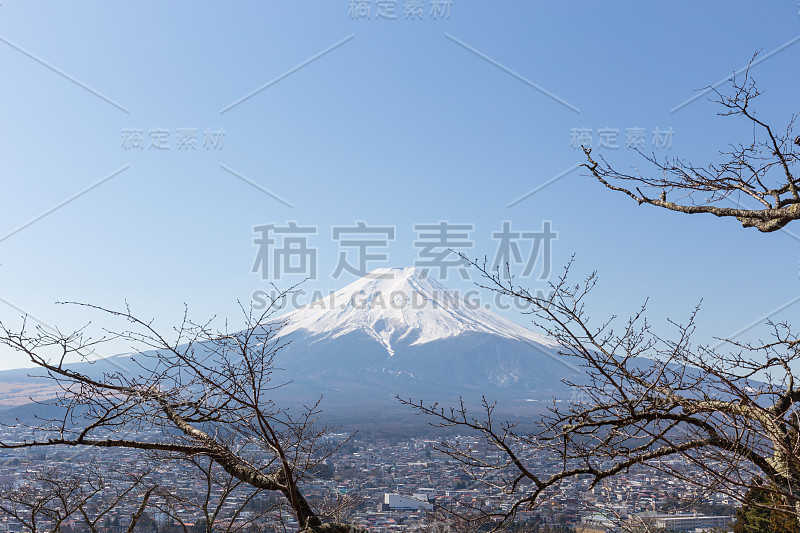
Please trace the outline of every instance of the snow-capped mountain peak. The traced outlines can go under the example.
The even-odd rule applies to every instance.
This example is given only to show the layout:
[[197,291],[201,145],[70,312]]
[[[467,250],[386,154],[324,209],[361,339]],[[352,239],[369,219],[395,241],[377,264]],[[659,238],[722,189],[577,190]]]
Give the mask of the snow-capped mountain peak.
[[321,338],[334,338],[353,332],[364,332],[384,346],[390,355],[394,355],[393,345],[401,341],[411,345],[418,345],[471,332],[489,333],[507,338],[534,342],[541,345],[555,346],[553,341],[481,307],[475,298],[469,298],[449,289],[419,269],[410,267],[377,269],[333,294],[287,314],[279,319],[285,322],[280,334],[285,335],[302,330],[309,336]]

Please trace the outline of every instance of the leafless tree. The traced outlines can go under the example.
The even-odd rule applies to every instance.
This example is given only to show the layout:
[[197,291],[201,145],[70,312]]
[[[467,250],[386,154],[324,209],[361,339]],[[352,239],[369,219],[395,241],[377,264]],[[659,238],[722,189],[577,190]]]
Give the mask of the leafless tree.
[[[408,530],[411,532],[420,533],[475,533],[481,531],[486,531],[486,527],[491,527],[492,519],[484,512],[474,513],[470,511],[457,510],[450,507],[434,506],[434,509],[427,514],[424,521]],[[525,533],[533,530],[520,528],[518,533]]]
[[[636,149],[652,167],[652,176],[646,171],[644,175],[635,169],[631,172],[622,172],[612,167],[602,156],[595,158],[590,148],[583,147],[588,161],[583,165],[598,180],[609,189],[625,194],[640,204],[648,204],[678,212],[692,214],[709,213],[719,217],[731,217],[740,221],[744,227],[754,227],[763,232],[772,232],[780,229],[793,220],[800,219],[800,180],[796,168],[800,154],[800,136],[794,136],[793,127],[796,115],[792,116],[785,127],[776,129],[759,118],[752,103],[760,94],[747,68],[743,79],[733,78],[733,92],[729,96],[713,88],[723,117],[737,117],[749,122],[753,128],[753,137],[746,142],[730,145],[730,150],[720,153],[721,161],[698,166],[679,158],[659,160],[654,153],[648,155]],[[747,208],[740,205],[740,199],[751,199],[758,207]]]
[[52,471],[37,474],[31,478],[31,483],[20,486],[9,485],[0,490],[0,511],[10,519],[32,533],[41,532],[58,531],[62,523],[78,512],[80,507],[94,494],[86,494],[82,489],[82,483],[75,479],[66,479]]
[[[576,285],[567,279],[571,264],[551,286],[551,295],[534,294],[516,284],[510,273],[487,269],[486,263],[473,262],[486,289],[527,302],[535,325],[560,344],[561,355],[584,367],[586,378],[567,383],[581,400],[562,406],[554,402],[534,432],[519,432],[515,423],[497,418],[494,404],[485,399],[481,413],[468,412],[464,405],[449,408],[407,400],[415,409],[432,417],[435,425],[470,428],[501,453],[498,460],[465,446],[444,442],[440,449],[461,463],[477,479],[508,494],[514,503],[509,510],[490,513],[502,526],[511,522],[519,510],[535,508],[560,492],[567,483],[585,483],[588,488],[597,487],[632,469],[643,468],[662,472],[704,493],[724,493],[741,502],[754,486],[772,495],[756,505],[800,518],[800,394],[793,374],[800,359],[800,341],[788,323],[770,323],[771,337],[763,342],[744,343],[723,339],[715,346],[693,343],[697,307],[684,322],[670,321],[676,332],[670,337],[658,336],[646,318],[646,305],[621,322],[614,317],[606,321],[591,320],[586,305],[597,278],[594,274]],[[733,95],[715,91],[722,116],[740,117],[753,125],[753,139],[722,154],[724,161],[699,167],[680,159],[662,161],[640,153],[655,168],[656,177],[617,171],[603,158],[594,158],[590,149],[584,148],[588,162],[584,165],[602,184],[639,202],[687,214],[710,213],[720,217],[732,217],[763,232],[777,231],[800,216],[797,167],[800,137],[793,137],[794,115],[780,134],[755,114],[751,102],[760,94],[747,71],[743,80],[732,79]],[[757,209],[724,206],[724,202],[736,203],[745,196],[761,204]],[[535,468],[533,458],[551,458],[547,468]]]
[[263,497],[267,492],[252,486],[226,472],[213,460],[204,456],[191,456],[186,458],[178,457],[173,466],[181,469],[181,477],[185,480],[194,480],[199,489],[189,494],[163,485],[153,506],[170,520],[187,530],[184,517],[188,516],[198,518],[207,532],[237,533],[243,531],[256,531],[274,521],[279,507],[287,505],[285,501],[276,502],[272,499],[265,503]]
[[361,494],[357,492],[342,493],[338,491],[329,491],[322,499],[314,502],[321,516],[336,523],[350,522],[353,520],[355,512],[364,507],[368,502],[367,498]]
[[145,471],[120,475],[119,483],[110,483],[111,472],[99,470],[96,464],[85,464],[81,474],[74,473],[66,474],[55,468],[42,469],[0,490],[0,511],[9,519],[32,533],[62,531],[69,522],[81,524],[78,529],[98,533],[100,523],[124,501],[134,510],[129,516],[126,530],[132,533],[139,522],[157,485],[148,481],[149,471]]
[[[79,506],[79,511],[85,525],[91,533],[99,533],[101,523],[111,513],[119,510],[120,505],[124,503],[133,508],[125,530],[129,533],[133,533],[149,504],[154,493],[159,489],[159,485],[149,478],[153,469],[145,468],[135,472],[119,473],[106,465],[105,470],[95,467],[91,468],[88,476],[73,476],[80,482],[90,488],[91,497]],[[112,472],[117,475],[117,483],[111,483],[109,479]]]
[[[121,311],[77,303],[110,319],[120,319],[128,324],[121,330],[106,329],[101,337],[93,339],[83,329],[66,335],[41,328],[29,329],[26,322],[16,331],[0,323],[0,342],[26,355],[61,390],[49,406],[60,409],[59,416],[29,424],[17,423],[17,430],[30,433],[23,442],[0,442],[0,449],[30,449],[57,446],[136,449],[161,454],[170,459],[177,456],[196,461],[210,461],[229,475],[232,483],[241,482],[259,491],[270,491],[284,498],[300,528],[310,531],[352,531],[347,525],[325,524],[303,495],[300,485],[332,451],[322,438],[328,430],[319,425],[319,402],[291,409],[276,405],[271,398],[279,384],[272,382],[273,358],[284,342],[276,334],[281,325],[271,316],[279,307],[279,296],[261,313],[243,309],[246,325],[240,332],[212,330],[211,322],[195,323],[185,315],[169,340],[150,323],[137,317],[127,307]],[[108,341],[130,341],[138,371],[106,372],[99,376],[67,364],[71,359],[102,348]]]
[[[498,460],[457,443],[443,442],[439,449],[458,461],[477,479],[511,496],[513,503],[510,510],[490,513],[503,525],[511,522],[519,510],[536,508],[559,492],[567,484],[587,480],[589,489],[638,467],[662,472],[702,491],[726,494],[740,502],[757,475],[776,496],[776,511],[800,515],[800,391],[796,387],[793,368],[800,359],[800,342],[787,323],[772,324],[772,339],[756,344],[727,343],[728,352],[693,343],[696,309],[684,323],[671,322],[676,331],[672,338],[659,337],[646,319],[644,306],[619,325],[615,318],[599,323],[591,320],[585,305],[597,278],[594,274],[574,286],[566,279],[570,265],[551,287],[553,293],[545,298],[529,293],[484,264],[472,263],[483,277],[485,288],[528,302],[534,322],[560,345],[560,354],[585,368],[585,381],[564,382],[579,391],[581,400],[563,407],[555,402],[533,432],[517,432],[515,423],[496,418],[493,404],[485,400],[482,412],[476,415],[463,406],[447,408],[404,399],[418,411],[433,417],[433,424],[444,427],[463,427],[475,432],[500,453]],[[551,460],[547,469],[535,468],[534,458]]]

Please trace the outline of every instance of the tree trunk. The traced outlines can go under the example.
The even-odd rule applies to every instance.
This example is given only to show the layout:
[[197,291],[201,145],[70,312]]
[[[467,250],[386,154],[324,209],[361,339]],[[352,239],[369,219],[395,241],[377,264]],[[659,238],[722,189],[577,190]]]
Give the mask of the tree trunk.
[[283,491],[285,496],[290,503],[301,527],[302,528],[312,528],[312,530],[323,525],[317,514],[313,511],[305,498],[297,488],[296,486],[292,485]]

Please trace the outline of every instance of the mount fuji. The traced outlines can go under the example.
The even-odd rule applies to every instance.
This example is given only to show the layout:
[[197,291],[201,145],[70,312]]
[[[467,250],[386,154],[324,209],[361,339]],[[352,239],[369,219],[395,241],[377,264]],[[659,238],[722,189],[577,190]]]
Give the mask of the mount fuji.
[[376,402],[396,395],[451,400],[460,396],[477,400],[482,396],[515,398],[519,401],[544,400],[566,396],[569,392],[561,379],[577,377],[582,372],[560,355],[555,342],[480,306],[415,268],[388,268],[377,270],[336,292],[277,319],[283,323],[279,334],[290,342],[275,358],[279,378],[292,380],[291,387],[358,401]]

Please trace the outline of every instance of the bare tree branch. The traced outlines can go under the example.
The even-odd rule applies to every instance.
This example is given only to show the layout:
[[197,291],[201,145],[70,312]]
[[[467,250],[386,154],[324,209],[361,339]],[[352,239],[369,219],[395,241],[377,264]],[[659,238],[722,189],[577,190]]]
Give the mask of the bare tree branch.
[[[773,340],[752,345],[731,343],[734,353],[724,353],[692,342],[697,308],[683,324],[672,321],[677,333],[669,340],[656,335],[645,318],[644,306],[618,327],[616,319],[593,325],[584,304],[596,281],[595,274],[575,286],[566,281],[571,263],[553,284],[550,297],[535,296],[481,263],[471,262],[485,280],[481,286],[530,304],[530,313],[540,329],[559,344],[561,356],[583,367],[587,375],[583,382],[564,381],[586,399],[564,408],[554,403],[533,433],[518,433],[515,423],[496,419],[494,405],[484,398],[483,411],[475,416],[464,406],[446,408],[406,399],[401,401],[431,418],[434,426],[467,428],[499,452],[499,459],[486,459],[469,447],[445,442],[438,449],[459,462],[477,480],[501,490],[512,498],[511,510],[484,514],[499,521],[498,528],[510,523],[520,510],[533,509],[557,494],[563,483],[586,479],[589,489],[632,468],[647,468],[670,475],[704,491],[724,493],[742,502],[756,475],[761,477],[785,504],[778,510],[800,516],[800,411],[791,368],[800,360],[800,343],[787,324],[773,324]],[[533,457],[550,457],[554,469],[543,472],[532,465]],[[673,464],[674,457],[693,466],[695,473],[688,475]]]
[[[590,148],[583,146],[587,161],[583,165],[598,181],[611,190],[622,193],[640,204],[647,204],[686,214],[708,213],[720,217],[731,217],[740,221],[744,227],[754,227],[763,232],[775,231],[800,218],[800,196],[796,166],[800,157],[800,136],[793,136],[793,125],[797,115],[791,117],[785,129],[779,132],[758,117],[752,107],[752,101],[761,94],[750,76],[748,67],[743,80],[732,79],[733,95],[726,95],[714,88],[717,97],[714,101],[724,109],[718,115],[740,117],[753,125],[753,138],[749,142],[731,145],[729,150],[721,152],[722,162],[698,166],[679,158],[659,160],[654,153],[648,155],[636,148],[637,152],[653,167],[656,175],[652,177],[641,174],[636,168],[633,173],[617,171],[602,157],[594,158]],[[756,208],[740,207],[740,198],[752,199],[760,207]],[[614,183],[633,183],[627,186]],[[725,206],[726,202],[737,206]]]
[[[122,319],[128,326],[121,330],[108,330],[98,339],[89,338],[84,329],[65,335],[38,328],[28,333],[25,322],[18,332],[0,324],[0,342],[24,354],[61,388],[55,400],[48,403],[62,414],[33,425],[17,424],[17,429],[30,432],[23,442],[0,442],[0,450],[60,446],[137,449],[157,453],[166,460],[181,457],[203,467],[208,483],[218,484],[220,478],[211,471],[218,467],[228,475],[224,490],[234,490],[246,483],[254,492],[271,491],[282,495],[301,527],[316,531],[324,525],[317,512],[310,506],[297,485],[327,457],[322,438],[328,429],[319,425],[319,399],[311,405],[292,409],[278,407],[270,398],[275,388],[281,386],[272,382],[273,356],[284,344],[276,334],[281,325],[271,317],[281,297],[277,298],[261,313],[243,309],[246,327],[238,332],[212,330],[210,323],[195,323],[185,314],[171,341],[150,323],[137,317],[127,308],[121,311],[77,303],[113,319]],[[93,373],[66,363],[75,357],[102,346],[111,340],[131,342],[137,372]],[[206,504],[207,523],[215,522],[217,516]]]

